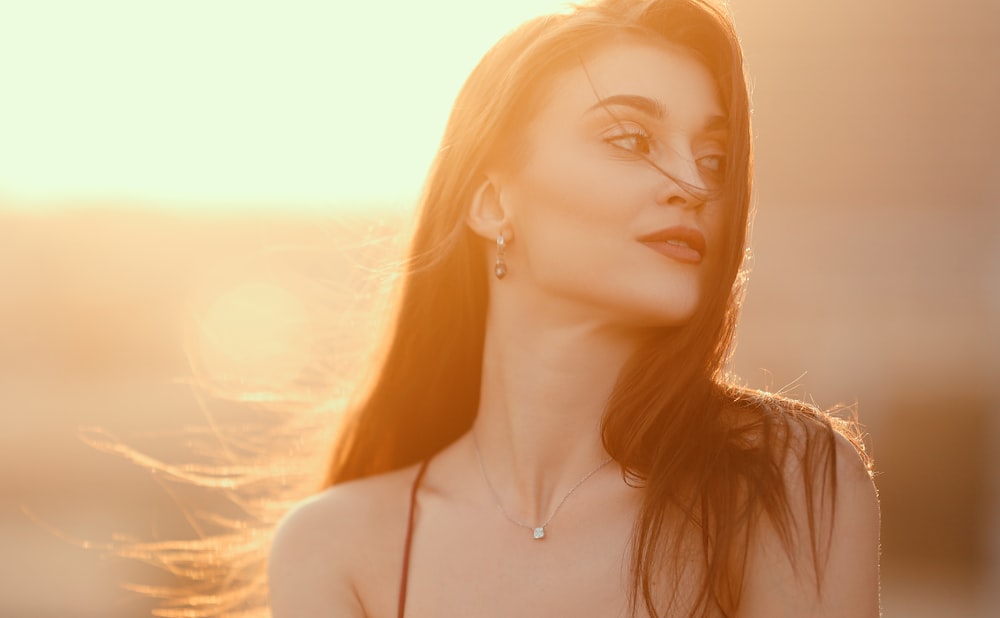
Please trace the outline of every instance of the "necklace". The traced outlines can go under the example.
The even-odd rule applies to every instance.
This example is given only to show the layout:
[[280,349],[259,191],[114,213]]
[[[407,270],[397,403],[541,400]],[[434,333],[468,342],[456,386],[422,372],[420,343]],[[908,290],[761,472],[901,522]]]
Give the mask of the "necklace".
[[474,430],[472,436],[474,446],[483,477],[495,501],[497,508],[507,520],[516,525],[532,530],[532,538],[536,540],[543,539],[546,533],[546,528],[570,495],[587,480],[612,461],[612,456],[606,459],[569,489],[557,504],[546,521],[536,527],[522,522],[511,517],[503,507],[501,499],[490,481],[486,471]]

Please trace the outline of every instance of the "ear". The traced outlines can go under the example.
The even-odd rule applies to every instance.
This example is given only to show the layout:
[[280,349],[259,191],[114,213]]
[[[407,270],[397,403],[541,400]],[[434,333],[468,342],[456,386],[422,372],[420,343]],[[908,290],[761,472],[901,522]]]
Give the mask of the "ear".
[[470,201],[466,216],[466,223],[476,234],[491,241],[496,239],[498,234],[502,231],[507,241],[512,239],[509,210],[505,210],[497,179],[490,177],[485,177]]

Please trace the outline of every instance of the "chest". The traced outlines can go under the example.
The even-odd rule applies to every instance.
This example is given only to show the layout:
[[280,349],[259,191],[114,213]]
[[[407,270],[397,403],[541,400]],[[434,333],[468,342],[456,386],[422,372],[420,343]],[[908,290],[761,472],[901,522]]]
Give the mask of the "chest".
[[[531,530],[510,523],[497,512],[465,511],[452,505],[440,509],[429,499],[419,509],[411,545],[405,615],[409,618],[456,616],[483,618],[518,616],[565,616],[610,618],[627,615],[627,601],[630,582],[630,540],[633,518],[627,509],[595,509],[583,517],[555,519],[547,528],[545,538],[534,540]],[[373,562],[360,595],[370,618],[392,618],[396,616],[403,547],[399,547],[394,556],[386,554]]]
[[624,616],[628,585],[627,536],[604,530],[586,538],[574,534],[574,538],[565,537],[575,531],[554,527],[543,540],[534,540],[529,530],[513,527],[498,536],[480,539],[467,536],[437,537],[433,548],[428,541],[416,548],[411,566],[406,614],[408,618],[451,616],[464,616],[484,618],[518,616],[552,616],[605,617]]

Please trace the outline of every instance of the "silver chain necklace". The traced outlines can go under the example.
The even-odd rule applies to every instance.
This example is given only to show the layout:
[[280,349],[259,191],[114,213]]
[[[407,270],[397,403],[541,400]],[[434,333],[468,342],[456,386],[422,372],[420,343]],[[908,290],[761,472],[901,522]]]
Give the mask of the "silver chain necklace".
[[477,441],[474,430],[472,436],[474,446],[485,483],[493,496],[498,509],[508,521],[516,525],[532,530],[532,536],[534,540],[544,539],[546,528],[570,495],[587,480],[612,461],[612,457],[607,458],[570,488],[554,508],[550,516],[542,524],[535,526],[524,523],[511,517],[504,508],[497,492],[488,477]]

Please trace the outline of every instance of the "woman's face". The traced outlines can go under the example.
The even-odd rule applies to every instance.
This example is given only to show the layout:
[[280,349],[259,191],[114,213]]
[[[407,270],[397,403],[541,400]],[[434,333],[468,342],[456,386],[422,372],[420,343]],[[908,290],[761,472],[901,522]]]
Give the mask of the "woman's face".
[[[709,285],[709,274],[717,272],[723,239],[722,206],[717,193],[706,202],[704,190],[719,189],[725,162],[726,122],[713,77],[705,66],[679,48],[638,38],[626,38],[600,48],[552,80],[548,98],[526,129],[526,157],[499,183],[501,204],[509,211],[513,240],[506,254],[512,282],[519,279],[527,294],[539,294],[558,303],[543,305],[591,312],[622,326],[678,325],[692,316]],[[666,177],[656,165],[677,180]]]

